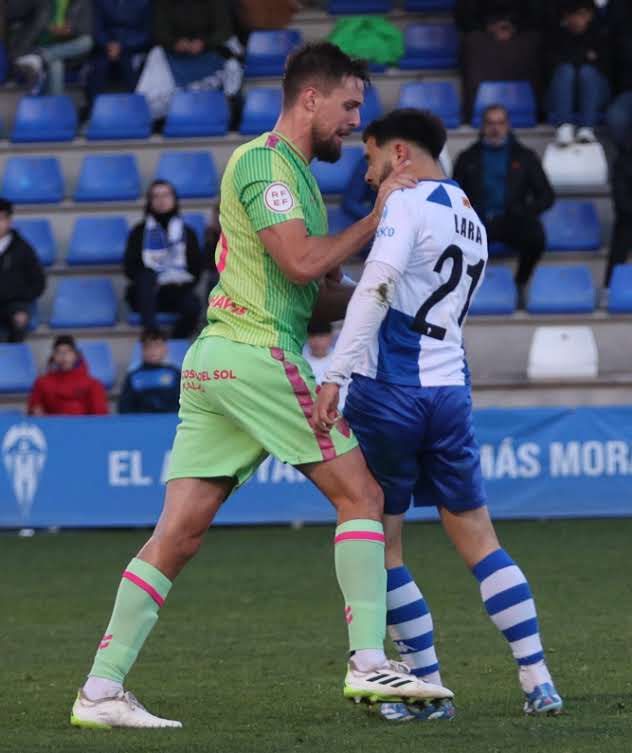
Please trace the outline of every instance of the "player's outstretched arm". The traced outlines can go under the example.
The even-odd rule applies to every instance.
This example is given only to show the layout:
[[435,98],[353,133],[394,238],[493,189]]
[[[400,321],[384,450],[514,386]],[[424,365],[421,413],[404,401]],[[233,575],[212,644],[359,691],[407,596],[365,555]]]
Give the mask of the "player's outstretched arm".
[[395,171],[381,184],[374,207],[369,215],[338,234],[324,237],[309,237],[303,220],[293,219],[262,229],[258,234],[264,246],[286,276],[296,284],[305,285],[314,280],[322,277],[330,270],[339,265],[371,241],[377,229],[387,199],[394,192],[401,189],[415,187],[418,179],[406,172],[409,164],[405,163],[399,170]]

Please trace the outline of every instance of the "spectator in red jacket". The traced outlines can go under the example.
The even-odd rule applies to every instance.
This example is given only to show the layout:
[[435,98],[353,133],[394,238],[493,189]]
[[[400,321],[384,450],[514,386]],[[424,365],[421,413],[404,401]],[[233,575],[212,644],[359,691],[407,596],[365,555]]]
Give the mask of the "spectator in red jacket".
[[68,335],[61,335],[55,339],[46,374],[36,379],[28,404],[28,414],[33,415],[103,415],[109,413],[106,393],[102,384],[91,376],[73,337]]

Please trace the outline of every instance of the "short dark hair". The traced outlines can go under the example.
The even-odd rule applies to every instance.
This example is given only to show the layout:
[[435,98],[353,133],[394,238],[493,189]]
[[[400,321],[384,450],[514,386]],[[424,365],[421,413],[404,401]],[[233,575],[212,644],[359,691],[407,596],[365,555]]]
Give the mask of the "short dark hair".
[[7,199],[3,197],[0,197],[0,213],[4,213],[9,216],[13,216],[13,206],[12,202]]
[[428,110],[422,110],[411,108],[403,108],[394,110],[370,123],[363,132],[363,141],[367,142],[369,138],[375,139],[376,145],[380,147],[392,140],[399,139],[410,142],[429,153],[435,161],[439,156],[447,140],[447,132],[441,119]]
[[161,329],[157,328],[146,328],[142,333],[140,339],[141,344],[143,345],[149,342],[153,342],[158,341],[166,342],[167,338],[165,334]]
[[594,0],[563,0],[561,7],[561,15],[563,17],[581,10],[595,10],[595,5]]
[[54,339],[52,349],[54,350],[61,346],[67,346],[77,353],[79,352],[76,342],[73,336],[69,335],[59,335]]
[[283,93],[284,107],[291,106],[296,100],[301,89],[310,81],[318,84],[323,90],[328,91],[335,87],[346,76],[356,77],[363,81],[366,86],[369,82],[368,64],[366,60],[352,58],[335,45],[329,42],[316,42],[303,45],[288,56],[286,62],[282,85]]
[[508,122],[510,119],[509,113],[507,107],[502,104],[498,103],[494,103],[485,107],[482,113],[481,122],[484,123],[489,113],[496,110],[499,110],[503,112]]

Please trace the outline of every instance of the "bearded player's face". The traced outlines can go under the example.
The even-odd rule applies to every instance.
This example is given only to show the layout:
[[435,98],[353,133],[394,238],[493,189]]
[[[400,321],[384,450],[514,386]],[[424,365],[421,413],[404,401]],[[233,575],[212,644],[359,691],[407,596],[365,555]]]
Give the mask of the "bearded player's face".
[[312,142],[313,154],[317,159],[327,162],[336,162],[340,157],[343,141],[360,123],[359,109],[364,99],[364,84],[362,80],[351,76],[342,79],[341,83],[326,94],[321,94],[318,98],[312,124]]
[[391,142],[379,147],[373,137],[369,137],[365,145],[365,156],[367,164],[367,170],[365,176],[365,180],[376,192],[384,180],[386,180],[394,168],[395,155],[394,155]]

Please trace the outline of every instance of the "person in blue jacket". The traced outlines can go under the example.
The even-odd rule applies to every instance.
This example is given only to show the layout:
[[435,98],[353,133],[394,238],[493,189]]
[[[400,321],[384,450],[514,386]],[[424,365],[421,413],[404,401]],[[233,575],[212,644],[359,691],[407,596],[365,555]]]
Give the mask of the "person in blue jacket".
[[119,413],[177,413],[179,406],[180,383],[181,371],[167,361],[167,341],[165,335],[158,329],[144,331],[141,337],[142,351],[142,363],[127,374],[119,400],[118,407]]

